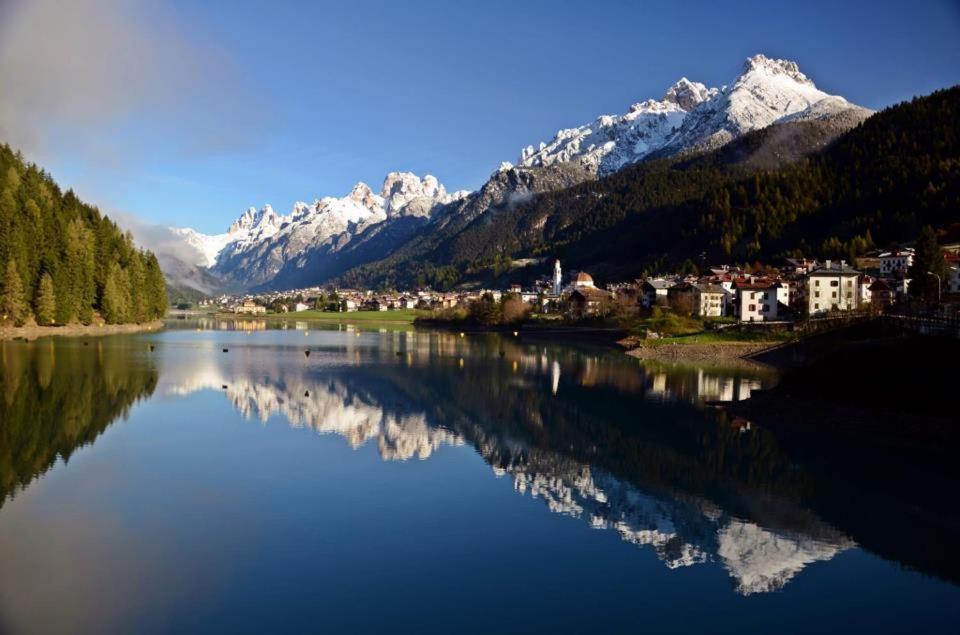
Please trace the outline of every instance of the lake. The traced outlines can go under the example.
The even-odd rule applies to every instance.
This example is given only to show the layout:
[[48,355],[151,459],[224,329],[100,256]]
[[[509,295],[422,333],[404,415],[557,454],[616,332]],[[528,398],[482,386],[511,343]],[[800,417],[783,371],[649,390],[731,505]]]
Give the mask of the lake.
[[643,364],[612,349],[521,337],[298,323],[282,328],[259,321],[173,322],[165,332],[133,336],[0,342],[0,633],[200,632],[385,632],[451,633],[802,632],[829,630],[888,632],[956,632],[960,600],[955,482],[941,475],[825,443],[781,435],[713,408],[713,402],[741,399],[777,381],[769,369]]

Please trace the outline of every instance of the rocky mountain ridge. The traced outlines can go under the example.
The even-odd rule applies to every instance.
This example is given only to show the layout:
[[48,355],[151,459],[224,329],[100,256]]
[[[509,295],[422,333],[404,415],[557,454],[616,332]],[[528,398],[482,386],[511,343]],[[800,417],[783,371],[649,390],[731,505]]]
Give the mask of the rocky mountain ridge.
[[819,90],[794,62],[757,55],[746,59],[741,73],[729,86],[714,88],[683,78],[669,88],[660,100],[650,99],[633,104],[624,115],[604,115],[589,124],[559,131],[551,142],[523,148],[516,165],[505,161],[477,191],[448,193],[435,177],[396,172],[388,174],[378,194],[361,181],[344,197],[323,197],[310,204],[298,202],[289,215],[279,215],[269,206],[247,209],[224,234],[208,236],[187,228],[172,230],[198,253],[196,265],[207,268],[233,288],[289,288],[321,283],[373,262],[408,258],[456,237],[457,233],[484,214],[494,223],[497,210],[507,209],[536,195],[570,187],[581,182],[609,175],[639,161],[718,148],[754,130],[801,121],[816,122],[838,133],[857,125],[872,112]]

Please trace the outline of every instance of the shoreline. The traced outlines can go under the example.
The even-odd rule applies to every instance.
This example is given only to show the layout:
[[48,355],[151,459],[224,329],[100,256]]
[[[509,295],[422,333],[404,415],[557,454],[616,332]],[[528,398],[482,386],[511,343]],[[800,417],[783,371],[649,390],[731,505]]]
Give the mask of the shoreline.
[[[395,324],[414,325],[415,318],[410,318],[405,316],[387,317],[379,317],[384,313],[391,312],[351,311],[349,312],[331,312],[327,315],[319,315],[315,313],[304,315],[299,312],[280,314],[263,314],[259,315],[224,313],[215,313],[208,316],[220,320],[268,320],[293,322],[300,321],[313,322],[361,324],[365,323],[376,324]],[[378,317],[364,317],[351,319],[346,316],[357,315],[374,315]],[[204,315],[189,316],[185,319],[195,319]]]
[[99,336],[119,334],[133,334],[161,330],[165,327],[163,319],[139,324],[116,324],[90,325],[74,324],[62,326],[40,326],[0,327],[0,341],[19,340],[33,341],[45,337],[78,337]]
[[764,365],[750,357],[780,345],[782,342],[771,342],[718,342],[691,344],[664,344],[653,346],[642,345],[626,350],[626,354],[632,357],[643,360],[703,362],[722,361],[737,361],[759,365]]

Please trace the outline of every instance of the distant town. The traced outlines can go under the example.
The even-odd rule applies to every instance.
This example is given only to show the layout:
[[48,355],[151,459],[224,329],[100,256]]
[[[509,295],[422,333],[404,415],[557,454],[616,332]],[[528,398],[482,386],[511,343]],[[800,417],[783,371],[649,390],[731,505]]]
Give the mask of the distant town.
[[[534,314],[573,321],[638,314],[656,309],[681,315],[729,323],[783,323],[850,312],[882,313],[910,301],[911,271],[915,269],[916,250],[906,246],[876,251],[857,258],[855,264],[843,260],[787,258],[778,267],[717,265],[695,273],[673,272],[598,285],[588,271],[564,271],[561,261],[554,259],[552,276],[543,276],[527,287],[515,283],[507,288],[439,291],[428,288],[384,292],[316,286],[279,292],[221,296],[201,301],[199,308],[242,315],[261,315],[315,311],[348,313],[360,311],[388,312],[417,310],[439,316],[458,310],[464,311],[481,301],[501,304],[509,300],[521,305],[523,315]],[[936,278],[937,308],[944,316],[956,314],[960,291],[960,244],[940,246],[943,263],[942,274],[928,273]]]

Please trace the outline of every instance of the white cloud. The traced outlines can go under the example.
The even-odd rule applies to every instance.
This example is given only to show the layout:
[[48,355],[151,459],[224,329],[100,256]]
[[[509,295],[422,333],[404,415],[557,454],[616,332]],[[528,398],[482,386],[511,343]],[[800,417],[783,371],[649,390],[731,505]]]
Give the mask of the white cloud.
[[245,99],[240,73],[200,34],[191,31],[177,16],[158,2],[139,0],[0,0],[0,138],[39,161],[79,155],[96,166],[122,168],[135,158],[149,157],[150,149],[145,142],[158,133],[179,152],[203,154],[228,150],[235,143],[245,141],[259,116],[259,105]]

